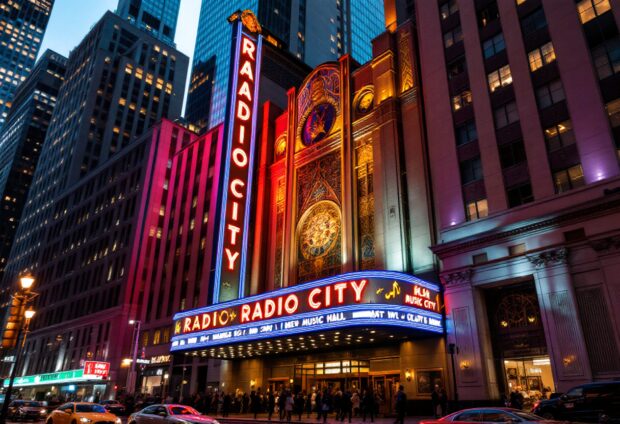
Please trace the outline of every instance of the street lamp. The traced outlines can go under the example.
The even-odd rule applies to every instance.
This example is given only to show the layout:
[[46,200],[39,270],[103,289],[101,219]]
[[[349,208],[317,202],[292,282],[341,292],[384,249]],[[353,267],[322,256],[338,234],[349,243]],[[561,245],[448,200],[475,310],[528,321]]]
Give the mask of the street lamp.
[[128,323],[134,327],[133,340],[132,361],[130,365],[130,369],[127,376],[126,389],[128,393],[132,393],[135,391],[135,387],[137,374],[137,370],[136,366],[138,351],[140,330],[141,328],[141,321],[132,319]]
[[[24,322],[19,328],[17,336],[17,350],[14,363],[10,373],[9,384],[5,394],[5,398],[0,415],[0,423],[5,423],[8,410],[8,406],[10,403],[13,386],[21,355],[26,342],[30,321],[34,316],[36,312],[31,307],[27,307],[39,294],[31,290],[35,280],[31,275],[25,275],[20,278],[20,283],[21,289],[13,295],[15,299],[19,299],[19,315],[24,309]],[[23,337],[21,343],[18,342],[23,332]]]

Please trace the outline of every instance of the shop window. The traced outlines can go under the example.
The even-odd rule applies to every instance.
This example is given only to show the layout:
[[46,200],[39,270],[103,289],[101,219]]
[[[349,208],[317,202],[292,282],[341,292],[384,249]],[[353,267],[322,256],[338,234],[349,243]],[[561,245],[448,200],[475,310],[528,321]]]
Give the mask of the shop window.
[[504,50],[505,50],[505,43],[504,38],[502,32],[483,42],[483,52],[485,58],[489,58]]
[[603,79],[615,74],[620,73],[620,36],[617,36],[610,40],[607,40],[591,50],[593,60],[599,79]]
[[442,19],[446,19],[450,16],[458,12],[458,5],[456,1],[457,0],[448,0],[440,6],[440,11],[441,17]]
[[482,170],[482,166],[480,157],[475,158],[463,161],[460,164],[460,171],[462,184],[465,184],[482,179],[483,175]]
[[556,187],[556,193],[562,193],[585,185],[585,181],[581,164],[578,164],[563,170],[558,171],[553,174],[555,189]]
[[472,94],[470,90],[465,90],[457,95],[452,97],[452,107],[453,111],[457,111],[466,106],[470,105],[472,102]]
[[477,133],[476,126],[474,120],[470,120],[461,125],[457,126],[455,130],[457,143],[458,146],[466,144],[477,139],[478,138]]
[[610,0],[582,0],[577,3],[577,9],[581,23],[584,24],[606,12],[611,10]]
[[492,93],[499,88],[501,88],[512,84],[512,79],[510,67],[509,65],[506,65],[492,72],[487,75],[488,83],[490,92]]
[[466,204],[466,217],[467,221],[471,221],[483,218],[488,216],[488,204],[487,199],[482,199],[473,201]]
[[552,42],[549,42],[535,49],[528,53],[528,57],[529,61],[530,69],[533,72],[550,63],[556,60],[556,58]]
[[521,25],[522,31],[524,35],[528,35],[533,33],[547,26],[546,18],[542,7],[539,8],[521,20]]
[[519,119],[516,103],[513,101],[503,105],[499,107],[494,110],[494,117],[496,129],[502,128],[510,124],[518,121]]
[[519,206],[534,201],[531,184],[529,182],[524,184],[507,190],[508,204],[510,208]]
[[571,121],[567,120],[545,129],[544,133],[546,141],[547,149],[550,152],[558,150],[564,147],[575,143],[575,136],[573,130]]
[[462,31],[460,26],[452,30],[445,33],[444,33],[443,37],[444,41],[444,48],[448,48],[462,41],[463,40],[463,36]]
[[561,81],[558,79],[536,89],[536,96],[539,109],[544,109],[557,103],[561,101],[565,100],[565,95]]
[[499,146],[499,151],[501,167],[504,169],[508,168],[526,161],[526,155],[523,140],[518,140],[513,142],[504,144]]

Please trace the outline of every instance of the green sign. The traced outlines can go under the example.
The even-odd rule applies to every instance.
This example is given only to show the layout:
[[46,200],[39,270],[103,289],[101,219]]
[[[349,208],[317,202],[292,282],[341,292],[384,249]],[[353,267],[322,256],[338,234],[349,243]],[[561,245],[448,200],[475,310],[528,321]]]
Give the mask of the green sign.
[[[55,384],[93,380],[98,378],[92,376],[84,377],[82,368],[77,370],[73,370],[51,373],[34,375],[30,376],[16,377],[14,380],[14,387],[34,386],[38,385]],[[9,379],[5,379],[4,384],[5,388],[9,383]]]

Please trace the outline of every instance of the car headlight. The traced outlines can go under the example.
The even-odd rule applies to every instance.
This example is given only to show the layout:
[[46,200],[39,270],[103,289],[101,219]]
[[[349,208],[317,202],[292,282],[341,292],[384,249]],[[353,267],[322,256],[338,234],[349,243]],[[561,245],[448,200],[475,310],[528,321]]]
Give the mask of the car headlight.
[[122,424],[122,423],[121,419],[117,417],[115,421],[115,424]]
[[83,417],[82,417],[78,420],[82,423],[91,423],[92,421],[91,419]]
[[213,419],[212,424],[220,424],[219,421],[215,420],[214,421]]
[[46,414],[47,410],[46,412],[46,409],[41,409],[40,412],[42,414]]

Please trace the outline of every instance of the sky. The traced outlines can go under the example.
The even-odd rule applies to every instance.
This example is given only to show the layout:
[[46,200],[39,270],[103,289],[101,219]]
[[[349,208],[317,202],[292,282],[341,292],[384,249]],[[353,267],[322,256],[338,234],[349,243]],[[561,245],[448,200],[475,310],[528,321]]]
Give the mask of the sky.
[[[54,6],[42,44],[39,56],[48,48],[67,57],[72,49],[77,46],[82,39],[107,10],[115,10],[119,0],[55,0]],[[194,50],[201,0],[181,0],[181,5],[175,39],[178,50],[190,57],[190,70],[191,68],[191,60]],[[188,83],[191,74],[188,69]],[[187,83],[185,92],[187,94]]]

